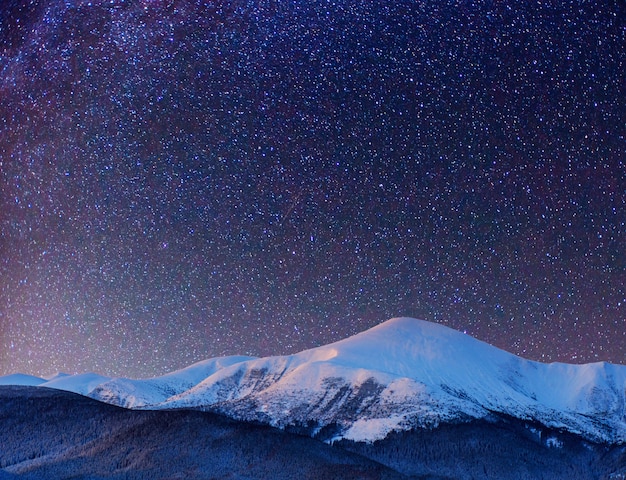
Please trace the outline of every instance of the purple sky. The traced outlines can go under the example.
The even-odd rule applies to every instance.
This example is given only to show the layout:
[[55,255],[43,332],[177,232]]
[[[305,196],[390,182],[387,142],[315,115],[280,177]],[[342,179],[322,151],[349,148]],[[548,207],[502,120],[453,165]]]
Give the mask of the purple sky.
[[626,363],[626,8],[624,2],[395,2],[303,0],[206,1],[43,0],[2,3],[0,18],[0,374],[95,371],[107,375],[151,376],[209,357],[231,354],[265,355],[290,353],[347,337],[394,316],[412,316],[448,325],[526,358],[548,361]]

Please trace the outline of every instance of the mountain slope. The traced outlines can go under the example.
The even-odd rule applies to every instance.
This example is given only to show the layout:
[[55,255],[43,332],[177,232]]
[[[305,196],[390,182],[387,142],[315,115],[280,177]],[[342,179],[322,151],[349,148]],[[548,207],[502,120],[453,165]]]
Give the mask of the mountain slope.
[[0,377],[0,385],[12,385],[33,386],[37,386],[42,384],[46,382],[46,380],[42,378],[30,375],[16,373]]
[[[342,440],[330,446],[309,438],[264,426],[238,422],[211,413],[183,410],[169,411],[124,409],[61,390],[23,386],[0,386],[0,430],[2,434],[0,453],[0,479],[42,480],[47,479],[172,479],[177,478],[200,479],[244,478],[253,479],[408,479],[481,479],[516,480],[618,479],[626,477],[626,447],[587,444],[578,437],[557,432],[540,432],[524,423],[509,418],[497,423],[478,420],[456,425],[444,425],[436,429],[393,433],[383,440],[369,444]],[[554,436],[559,435],[560,446],[555,449]]]
[[205,407],[242,419],[264,421],[280,426],[315,423],[319,427],[335,424],[337,438],[370,441],[383,438],[391,431],[487,417],[495,413],[536,421],[553,428],[561,428],[595,441],[618,443],[626,441],[625,402],[626,367],[601,363],[584,365],[544,364],[525,360],[441,325],[407,318],[396,318],[348,339],[290,356],[255,359],[220,370],[193,388],[164,402],[161,407],[174,408]]
[[261,358],[235,357],[208,360],[157,379],[139,380],[98,378],[91,375],[60,378],[42,385],[78,392],[106,402],[133,408],[164,409],[202,409],[218,412],[236,419],[247,420],[293,429],[330,441],[342,439],[370,442],[385,438],[390,432],[435,427],[441,424],[456,424],[478,419],[510,417],[573,433],[593,442],[617,444],[626,442],[626,367],[603,363],[582,365],[544,364],[523,359],[444,326],[408,318],[395,318],[347,339],[293,355]]
[[[222,368],[250,360],[253,357],[235,356],[210,359],[199,362],[185,368],[160,377],[143,380],[137,380],[121,378],[109,379],[100,383],[89,391],[89,395],[102,401],[129,408],[138,407],[146,407],[162,403],[172,396],[179,394],[193,387]],[[55,386],[49,384],[43,386]]]
[[357,478],[401,480],[407,477],[360,455],[331,447],[315,440],[263,426],[240,423],[210,413],[187,411],[135,411],[101,403],[69,392],[45,388],[0,386],[0,430],[2,434],[0,453],[0,479],[18,478],[22,480],[77,479],[116,479],[123,480],[192,478],[197,479],[230,479],[234,478],[265,479],[350,479]]

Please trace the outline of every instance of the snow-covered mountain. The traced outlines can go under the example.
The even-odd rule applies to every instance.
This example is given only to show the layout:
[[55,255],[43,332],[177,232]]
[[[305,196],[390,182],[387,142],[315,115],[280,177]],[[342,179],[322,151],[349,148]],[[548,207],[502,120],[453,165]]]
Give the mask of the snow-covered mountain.
[[384,438],[389,432],[480,419],[509,416],[557,430],[565,430],[595,442],[626,443],[626,366],[603,363],[576,365],[558,363],[544,364],[523,359],[444,326],[409,318],[396,318],[342,341],[290,355],[261,358],[229,357],[208,360],[162,377],[146,380],[110,379],[91,375],[62,377],[39,385],[73,391],[107,402],[127,407],[157,409],[196,408],[220,412],[236,419],[258,421],[280,427],[300,426],[327,439],[344,438],[359,441],[374,441]]
[[[156,378],[144,379],[112,378],[103,376],[93,373],[88,373],[73,375],[60,374],[48,381],[33,376],[31,382],[22,384],[41,386],[78,393],[108,403],[127,408],[150,407],[157,409],[167,400],[171,397],[182,393],[192,388],[222,368],[238,363],[253,359],[253,357],[239,356],[229,356],[210,359],[198,362],[185,368]],[[17,384],[11,382],[11,375],[6,377],[0,377],[0,385]]]
[[37,386],[46,382],[46,380],[42,378],[31,375],[16,373],[0,377],[0,385],[9,385],[32,386]]
[[100,383],[89,392],[89,396],[102,401],[129,408],[146,407],[152,407],[157,408],[171,397],[189,390],[211,376],[216,372],[226,367],[252,359],[252,357],[238,356],[231,356],[210,359],[196,363],[190,366],[163,376],[144,380],[137,380],[121,378],[109,379]]

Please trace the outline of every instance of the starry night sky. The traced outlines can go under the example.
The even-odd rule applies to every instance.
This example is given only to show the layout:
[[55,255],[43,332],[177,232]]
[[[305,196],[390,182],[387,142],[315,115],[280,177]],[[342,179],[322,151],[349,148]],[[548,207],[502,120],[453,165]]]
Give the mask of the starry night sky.
[[547,361],[626,363],[626,4],[622,1],[515,1],[229,0],[4,0],[0,12],[0,375],[18,371],[40,375],[86,371],[140,377],[161,374],[205,358],[229,354],[285,354],[339,340],[395,316],[412,316],[448,325],[526,358]]

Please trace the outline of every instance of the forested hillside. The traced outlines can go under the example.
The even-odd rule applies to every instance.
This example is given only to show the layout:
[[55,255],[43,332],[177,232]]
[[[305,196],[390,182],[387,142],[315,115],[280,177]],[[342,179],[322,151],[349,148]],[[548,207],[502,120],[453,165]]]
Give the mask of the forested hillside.
[[71,393],[51,389],[27,387],[0,387],[0,429],[2,433],[0,451],[0,478],[11,478],[40,479],[99,478],[131,480],[136,479],[210,479],[233,478],[266,479],[350,479],[359,478],[397,480],[408,478],[360,456],[309,438],[288,433],[270,427],[235,422],[212,414],[194,411],[135,411],[119,408]]
[[[626,478],[626,447],[593,444],[569,433],[561,432],[511,418],[500,417],[467,423],[441,425],[433,430],[417,429],[407,432],[392,432],[383,440],[368,444],[342,440],[329,445],[297,433],[297,427],[288,432],[267,426],[240,422],[210,413],[190,410],[137,411],[114,406],[72,393],[40,387],[2,386],[0,390],[0,479],[175,479],[366,479],[374,480],[431,479],[505,479],[527,480],[545,479],[616,480]],[[310,425],[299,433],[311,434]]]

